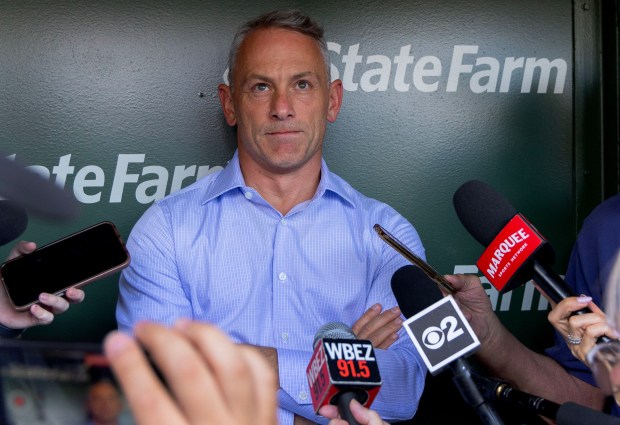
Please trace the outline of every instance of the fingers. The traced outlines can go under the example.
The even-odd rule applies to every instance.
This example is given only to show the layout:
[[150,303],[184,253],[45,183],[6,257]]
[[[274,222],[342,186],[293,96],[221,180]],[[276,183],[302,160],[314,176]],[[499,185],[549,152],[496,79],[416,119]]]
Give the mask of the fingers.
[[[136,339],[147,351],[165,378],[168,387],[178,404],[178,409],[183,412],[189,423],[196,423],[200,421],[211,423],[226,423],[226,417],[229,408],[213,374],[207,367],[202,356],[198,353],[189,340],[176,330],[152,323],[138,323],[134,330]],[[205,394],[209,394],[209,403],[205,403]]]
[[24,241],[20,241],[14,246],[8,255],[7,260],[15,258],[21,255],[30,253],[36,249],[36,243],[32,242]]
[[[240,346],[242,353],[249,367],[253,383],[254,393],[255,399],[254,403],[255,409],[251,424],[277,424],[277,398],[278,382],[275,373],[270,369],[269,365],[261,355],[252,348],[245,346]],[[252,411],[251,407],[246,410]]]
[[69,302],[63,297],[54,295],[47,293],[41,293],[39,296],[39,301],[43,307],[44,306],[49,307],[52,313],[57,314],[62,313],[68,310],[69,306]]
[[387,425],[380,417],[376,411],[364,407],[355,399],[351,401],[350,406],[351,411],[355,419],[357,419],[360,424],[365,425]]
[[[361,425],[387,425],[380,417],[376,411],[362,406],[357,400],[353,399],[350,404],[350,409],[353,416],[359,423]],[[329,425],[346,425],[347,422],[338,418],[338,410],[336,406],[328,405],[323,407],[319,410],[319,414],[330,419]]]
[[[232,418],[237,418],[239,423],[251,423],[255,420],[254,413],[256,394],[264,389],[252,381],[248,384],[247,380],[253,373],[247,361],[248,356],[252,358],[251,354],[232,343],[227,336],[213,326],[192,322],[183,321],[176,325],[194,343],[199,350],[204,362],[210,370],[211,376],[209,380],[212,387],[207,393],[219,392],[220,413],[225,414],[216,423],[230,423]],[[273,386],[266,391],[275,392]]]
[[[47,293],[41,293],[39,296],[39,301],[44,310],[50,310],[52,315],[63,313],[68,310],[71,304],[75,304],[80,303],[84,300],[85,296],[84,292],[82,290],[74,288],[70,288],[66,291],[64,296],[58,296]],[[45,315],[46,319],[50,319],[48,323],[52,321],[53,317],[49,318],[49,316]]]
[[444,278],[453,285],[455,289],[460,290],[466,290],[472,287],[477,287],[482,285],[480,279],[477,275],[469,274],[455,274],[453,275],[445,275]]
[[620,336],[615,329],[610,326],[607,322],[602,322],[596,323],[585,328],[584,337],[589,339],[596,340],[602,336],[606,336],[612,339],[618,339]]
[[118,332],[111,332],[104,341],[104,349],[111,367],[123,389],[124,394],[130,406],[137,424],[142,425],[148,425],[162,423],[169,425],[181,425],[186,424],[181,413],[176,407],[174,403],[153,371],[144,354],[136,342],[126,335]]
[[29,324],[26,326],[41,325],[46,325],[51,324],[54,318],[54,314],[41,306],[36,304],[31,306],[29,311],[31,315],[31,319]]
[[[590,306],[594,307],[589,309],[593,312],[595,311],[599,314],[603,314],[602,313],[595,304],[591,303],[591,297],[583,296],[578,297],[570,297],[566,298],[553,307],[548,316],[549,320],[553,323],[559,323],[570,318],[574,312]],[[573,316],[576,318],[588,315]]]
[[69,288],[65,293],[64,297],[65,297],[70,304],[77,304],[83,302],[85,298],[85,294],[83,290],[75,288]]
[[394,343],[398,338],[398,334],[403,322],[400,310],[397,306],[382,312],[380,304],[375,304],[363,314],[353,326],[352,329],[358,339],[369,339],[375,348],[386,349]]
[[[326,418],[330,419],[334,419],[338,417],[338,407],[335,405],[324,405],[319,409],[318,413]],[[330,424],[331,425],[331,421]]]
[[[548,315],[549,321],[563,337],[567,343],[573,355],[585,363],[587,354],[596,344],[598,338],[605,335],[613,339],[619,338],[612,328],[608,325],[605,314],[591,301],[591,297],[583,296],[576,297],[568,297],[557,304]],[[587,307],[591,312],[582,314],[572,314],[576,311],[582,310]]]
[[[135,329],[136,340],[148,351],[164,377],[176,404],[176,411],[181,412],[188,424],[209,423],[231,423],[242,425],[259,423],[269,425],[277,424],[276,412],[277,404],[276,396],[277,382],[275,374],[258,352],[251,348],[236,345],[227,336],[214,326],[185,320],[178,322],[173,329],[150,323],[140,323]],[[156,424],[167,422],[160,419]],[[208,404],[204,399],[208,393]]]
[[382,308],[381,304],[374,304],[354,323],[352,327],[352,331],[356,334],[356,336],[360,337],[360,332],[362,332],[364,326],[373,319],[377,317],[381,314]]

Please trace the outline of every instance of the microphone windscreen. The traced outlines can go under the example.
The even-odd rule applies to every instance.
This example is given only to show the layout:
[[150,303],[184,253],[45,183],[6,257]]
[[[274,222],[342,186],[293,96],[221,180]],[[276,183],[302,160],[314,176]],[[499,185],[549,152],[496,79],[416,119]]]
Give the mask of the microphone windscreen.
[[453,197],[453,204],[457,215],[466,230],[481,244],[486,247],[490,244],[500,231],[517,213],[516,209],[512,206],[508,200],[486,183],[478,180],[472,180],[465,183],[458,188]]
[[0,153],[0,196],[24,208],[30,213],[46,219],[61,221],[73,220],[78,214],[78,202],[71,192],[58,186],[40,175],[28,169],[16,161],[7,159]]
[[560,406],[557,413],[556,420],[557,425],[580,425],[585,424],[608,425],[620,425],[620,418],[606,414],[572,402],[567,402]]
[[336,339],[357,339],[350,327],[343,323],[339,322],[332,322],[324,325],[319,328],[315,334],[313,343],[313,347],[316,348],[318,341],[325,338]]
[[425,274],[418,266],[408,265],[397,270],[394,274],[391,280],[391,287],[400,309],[404,316],[408,318],[418,313],[443,298],[441,292],[438,288],[436,283]]
[[12,241],[21,235],[26,229],[28,222],[28,217],[24,209],[7,200],[0,201],[0,246],[4,245]]

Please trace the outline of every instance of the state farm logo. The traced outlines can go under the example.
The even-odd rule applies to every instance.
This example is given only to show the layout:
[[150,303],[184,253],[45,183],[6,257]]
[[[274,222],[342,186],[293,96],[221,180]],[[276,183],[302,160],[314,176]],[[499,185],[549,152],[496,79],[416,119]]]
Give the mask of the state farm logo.
[[[170,165],[166,166],[151,164],[145,166],[146,154],[118,154],[116,164],[113,169],[106,169],[94,164],[80,164],[72,160],[72,153],[60,157],[56,165],[49,167],[41,165],[31,165],[27,168],[45,178],[49,179],[62,188],[69,187],[78,201],[84,204],[92,204],[101,202],[106,200],[110,203],[120,203],[124,201],[123,194],[128,192],[133,194],[134,199],[141,204],[148,204],[158,200],[188,185],[209,174],[223,169],[223,165]],[[16,159],[16,154],[6,157],[10,159]]]
[[[495,57],[478,55],[479,45],[454,45],[450,63],[443,63],[438,56],[417,54],[411,51],[411,44],[403,46],[391,56],[383,54],[360,54],[363,50],[359,43],[346,47],[334,42],[327,42],[328,50],[332,52],[330,68],[332,79],[341,79],[345,91],[382,92],[392,90],[399,92],[416,91],[426,93],[441,91],[452,93],[467,90],[476,94],[517,92],[542,94],[546,93],[563,94],[568,71],[567,61],[562,58],[543,58],[518,56]],[[228,68],[223,75],[224,82],[228,83]]]
[[[332,61],[331,68],[332,78],[342,79],[345,90],[352,91],[360,89],[365,92],[395,90],[399,92],[407,92],[414,89],[420,92],[435,92],[440,90],[448,92],[456,92],[465,85],[474,93],[507,93],[515,84],[520,86],[520,93],[546,93],[550,90],[555,94],[563,93],[567,72],[567,62],[562,58],[553,59],[529,57],[515,57],[497,58],[486,56],[478,56],[479,45],[454,45],[451,61],[447,68],[437,56],[416,56],[411,51],[411,45],[402,46],[398,54],[392,58],[384,55],[369,55],[365,57],[359,53],[361,44],[350,45],[345,52],[340,44],[329,42],[328,46],[329,50],[339,55],[341,65],[336,61]],[[552,87],[548,87],[553,76],[555,81]],[[533,85],[537,76],[538,84]]]

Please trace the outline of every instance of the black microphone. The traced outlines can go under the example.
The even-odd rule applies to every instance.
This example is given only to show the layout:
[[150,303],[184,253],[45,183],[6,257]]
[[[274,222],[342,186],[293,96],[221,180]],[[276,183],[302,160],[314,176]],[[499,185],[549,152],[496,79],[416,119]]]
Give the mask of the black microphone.
[[8,159],[0,152],[0,196],[24,208],[30,213],[46,219],[61,221],[69,221],[78,216],[78,201],[70,191],[62,188],[29,169],[17,161]]
[[515,389],[506,382],[482,376],[478,374],[473,374],[474,378],[477,383],[479,388],[486,399],[495,400],[524,409],[530,412],[555,420],[558,425],[579,425],[586,424],[609,425],[615,424],[620,425],[620,418],[611,416],[600,411],[595,410],[585,406],[570,402],[559,404],[531,394]]
[[620,425],[620,418],[603,413],[572,402],[568,402],[561,405],[557,412],[556,421],[556,425],[581,425],[585,424],[608,425]]
[[[542,236],[505,198],[486,183],[476,180],[471,180],[458,188],[453,197],[454,208],[459,219],[468,232],[481,244],[487,248],[476,264],[480,270],[497,290],[503,293],[522,285],[533,278],[541,289],[556,303],[568,297],[575,295],[560,276],[549,267],[554,262],[554,253],[552,247]],[[576,313],[581,314],[591,311],[586,308]]]
[[391,280],[392,289],[402,313],[408,318],[403,325],[414,343],[430,372],[434,375],[448,366],[454,374],[453,381],[465,401],[475,409],[484,424],[504,424],[494,408],[481,394],[472,376],[472,367],[463,357],[474,352],[479,347],[480,343],[451,295],[443,297],[436,284],[420,268],[409,265],[397,270]]
[[0,203],[0,247],[14,240],[24,232],[28,223],[28,217],[24,209],[7,200],[2,200]]
[[486,400],[495,400],[500,401],[555,420],[560,406],[559,404],[545,399],[541,397],[532,395],[513,388],[506,382],[486,377],[475,373],[473,377]]
[[382,383],[372,343],[368,340],[359,340],[347,325],[335,322],[324,325],[316,332],[314,340],[314,352],[306,371],[308,381],[311,392],[314,410],[317,414],[322,406],[329,404],[337,405],[340,417],[351,425],[360,425],[350,412],[350,403],[354,398],[364,406],[369,407],[376,396]]

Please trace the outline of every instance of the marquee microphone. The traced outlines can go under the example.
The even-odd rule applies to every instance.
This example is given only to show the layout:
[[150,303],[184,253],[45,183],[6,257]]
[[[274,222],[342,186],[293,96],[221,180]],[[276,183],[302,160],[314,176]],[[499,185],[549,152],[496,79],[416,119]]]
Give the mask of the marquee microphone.
[[[481,244],[487,247],[476,264],[479,269],[496,289],[503,293],[522,285],[533,278],[538,285],[555,303],[574,295],[562,278],[548,266],[554,262],[554,253],[552,247],[533,225],[528,222],[506,199],[487,184],[477,180],[471,180],[458,188],[453,197],[454,208],[459,219],[468,232]],[[581,314],[591,311],[586,308],[576,313]]]
[[7,200],[2,200],[0,203],[0,247],[14,240],[24,232],[28,223],[28,217],[25,210],[19,206]]
[[451,295],[443,297],[435,282],[419,267],[408,265],[397,270],[391,280],[392,289],[402,313],[408,318],[403,324],[430,372],[434,375],[449,366],[454,375],[453,381],[465,401],[474,408],[484,424],[504,424],[494,408],[481,394],[472,376],[472,368],[464,357],[473,353],[479,348],[480,342]]
[[372,343],[368,340],[359,340],[346,324],[333,322],[322,326],[315,335],[314,342],[314,352],[306,370],[307,377],[312,396],[313,408],[317,414],[322,406],[330,404],[338,406],[340,417],[352,425],[359,425],[350,411],[350,402],[354,398],[364,406],[369,407],[376,396],[382,383]]

